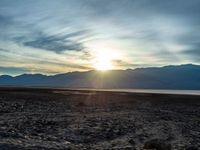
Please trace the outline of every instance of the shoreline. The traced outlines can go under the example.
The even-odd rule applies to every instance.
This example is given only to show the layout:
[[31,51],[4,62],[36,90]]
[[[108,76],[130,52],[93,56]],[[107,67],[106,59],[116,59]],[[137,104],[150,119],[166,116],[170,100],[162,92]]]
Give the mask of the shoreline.
[[0,87],[0,91],[42,91],[40,90],[45,91],[74,91],[91,92],[106,92],[123,93],[141,94],[148,94],[165,95],[177,95],[200,96],[200,90],[186,90],[168,89],[104,89],[86,88],[60,88],[42,87]]

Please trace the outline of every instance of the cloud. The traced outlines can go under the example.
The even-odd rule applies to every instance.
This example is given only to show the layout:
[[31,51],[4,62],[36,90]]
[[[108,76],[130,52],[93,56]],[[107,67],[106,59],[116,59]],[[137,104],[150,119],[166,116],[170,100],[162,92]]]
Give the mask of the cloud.
[[26,72],[30,72],[30,70],[28,69],[23,68],[11,67],[6,67],[0,66],[0,74],[9,74],[16,75],[21,74]]
[[131,64],[123,60],[117,59],[113,60],[112,59],[112,63],[114,66],[118,66],[120,68],[125,66],[129,68],[129,67],[133,67],[134,65],[135,64]]
[[[23,37],[17,37],[16,36],[15,41],[21,43],[25,46],[41,49],[43,49],[56,52],[57,53],[59,53],[63,51],[80,51],[84,49],[86,47],[84,47],[82,42],[78,41],[78,37],[79,38],[88,32],[84,31],[76,31],[78,32],[74,32],[63,35],[58,34],[56,35],[47,35],[43,33],[39,32],[36,36],[35,38],[33,35],[33,39],[27,40],[29,38]],[[73,39],[74,37],[75,39],[75,40]]]
[[38,38],[33,41],[29,41],[22,43],[25,45],[23,46],[28,46],[30,47],[42,49],[58,52],[69,50],[79,51],[83,49],[83,47],[81,43],[74,42],[70,40],[57,38],[58,37],[47,36],[43,36]]
[[11,24],[12,22],[12,20],[7,16],[1,15],[0,13],[0,27],[4,27]]
[[177,41],[180,45],[183,45],[182,51],[179,53],[181,54],[188,58],[189,59],[194,61],[192,62],[200,61],[200,36],[199,32],[196,32],[196,30],[193,30],[193,31],[183,36],[178,38]]
[[197,43],[193,43],[187,46],[189,47],[187,48],[186,49],[182,51],[182,54],[188,58],[193,60],[193,62],[199,62],[200,60],[200,41]]

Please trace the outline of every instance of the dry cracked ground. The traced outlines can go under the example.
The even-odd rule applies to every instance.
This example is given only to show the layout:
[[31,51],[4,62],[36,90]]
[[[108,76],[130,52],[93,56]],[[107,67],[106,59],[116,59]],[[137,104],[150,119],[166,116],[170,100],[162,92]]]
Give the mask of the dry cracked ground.
[[75,91],[65,90],[43,89],[0,89],[0,150],[66,150],[75,149],[79,150],[83,149],[126,150],[143,150],[147,149],[162,150],[196,150],[200,149],[200,96],[171,95],[153,94],[143,94],[115,92]]

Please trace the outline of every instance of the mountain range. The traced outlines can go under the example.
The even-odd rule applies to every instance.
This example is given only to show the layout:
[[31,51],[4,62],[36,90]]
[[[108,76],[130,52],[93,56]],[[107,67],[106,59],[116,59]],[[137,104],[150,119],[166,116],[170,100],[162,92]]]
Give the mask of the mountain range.
[[125,88],[132,89],[180,89],[195,90],[200,89],[200,65],[186,64],[184,65],[172,66],[156,67],[142,68],[122,70],[113,70],[101,72],[92,70],[93,71],[79,72],[72,72],[61,74],[51,75],[51,76],[40,74],[23,74],[18,76],[14,76],[4,75],[0,76],[0,86],[13,86],[22,87],[26,86],[35,87],[54,87],[77,88],[102,88],[127,89]]

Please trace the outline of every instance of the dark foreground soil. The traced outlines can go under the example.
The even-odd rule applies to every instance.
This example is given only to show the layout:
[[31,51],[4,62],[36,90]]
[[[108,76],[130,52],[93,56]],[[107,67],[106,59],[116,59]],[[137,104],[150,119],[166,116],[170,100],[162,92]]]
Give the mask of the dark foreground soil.
[[40,89],[14,89],[0,89],[0,150],[43,150],[92,149],[135,150],[151,149],[160,150],[193,150],[200,149],[200,96],[169,95],[155,94],[145,94],[110,92],[78,91],[72,91]]

